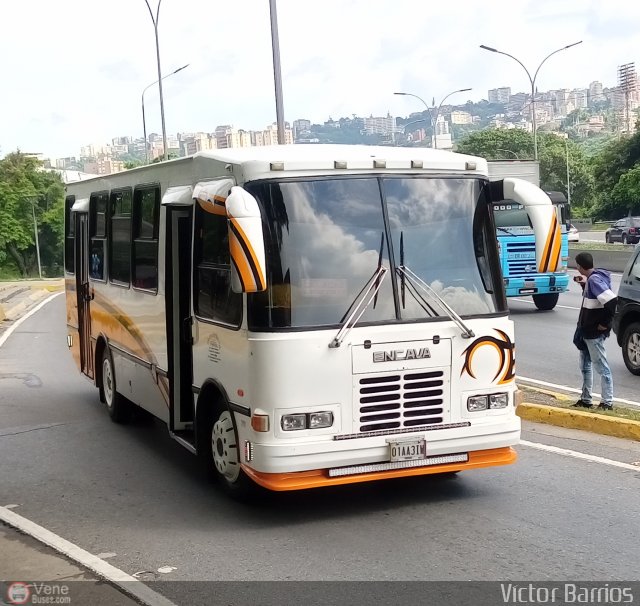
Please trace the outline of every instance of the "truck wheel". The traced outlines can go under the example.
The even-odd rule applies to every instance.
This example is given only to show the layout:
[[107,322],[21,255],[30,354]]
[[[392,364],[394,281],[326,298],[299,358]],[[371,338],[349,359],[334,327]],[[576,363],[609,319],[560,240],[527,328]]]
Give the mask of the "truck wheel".
[[554,309],[558,301],[559,297],[559,293],[551,293],[545,294],[532,295],[534,303],[539,310],[547,311]]
[[108,348],[109,347],[105,347],[102,358],[102,369],[101,394],[103,397],[111,420],[116,423],[125,423],[129,420],[131,412],[131,404],[126,398],[116,391],[116,380],[113,359]]
[[622,351],[624,363],[629,371],[630,372],[635,375],[640,375],[640,323],[634,322],[625,329],[622,340]]

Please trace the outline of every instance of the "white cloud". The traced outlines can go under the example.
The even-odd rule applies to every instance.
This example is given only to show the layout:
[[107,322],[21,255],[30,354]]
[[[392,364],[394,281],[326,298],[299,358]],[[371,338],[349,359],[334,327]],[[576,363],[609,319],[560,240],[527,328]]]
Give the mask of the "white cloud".
[[[286,120],[304,117],[316,122],[352,114],[405,115],[422,109],[416,99],[393,97],[394,90],[405,90],[437,102],[452,89],[472,87],[474,91],[451,98],[460,101],[485,99],[489,88],[508,85],[516,92],[530,87],[524,70],[512,60],[478,49],[483,43],[516,55],[532,72],[549,51],[581,39],[584,44],[552,57],[538,73],[538,89],[586,87],[593,79],[614,86],[617,66],[635,60],[640,38],[637,26],[640,4],[619,0],[540,0],[439,3],[410,0],[325,0],[320,3],[307,0],[278,0],[278,11]],[[141,136],[141,92],[157,78],[153,27],[144,0],[60,0],[55,3],[33,0],[26,2],[5,2],[0,9],[0,54],[4,57],[0,109],[0,151],[6,153],[16,148],[59,156],[77,154],[82,144],[105,142],[118,135]],[[212,130],[220,123],[256,130],[275,120],[268,0],[236,0],[226,3],[203,0],[163,0],[159,28],[163,75],[189,62],[189,68],[164,81],[167,131]],[[161,130],[156,87],[145,94],[148,133]]]

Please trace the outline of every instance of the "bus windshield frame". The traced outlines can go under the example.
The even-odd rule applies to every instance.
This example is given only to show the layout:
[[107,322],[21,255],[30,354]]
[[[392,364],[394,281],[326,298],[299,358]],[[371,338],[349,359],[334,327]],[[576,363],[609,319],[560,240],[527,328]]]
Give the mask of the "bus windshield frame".
[[350,306],[378,268],[384,266],[391,271],[357,325],[451,320],[438,306],[428,305],[399,268],[407,268],[425,282],[462,318],[503,315],[508,312],[501,276],[488,184],[484,178],[445,175],[348,175],[252,181],[244,186],[256,198],[261,209],[266,253],[267,291],[247,295],[248,327],[252,331],[303,330],[340,327]]

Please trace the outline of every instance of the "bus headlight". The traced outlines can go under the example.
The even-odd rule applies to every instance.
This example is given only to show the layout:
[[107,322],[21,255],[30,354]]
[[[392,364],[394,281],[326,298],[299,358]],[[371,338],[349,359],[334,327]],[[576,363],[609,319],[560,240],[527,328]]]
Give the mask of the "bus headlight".
[[491,394],[489,397],[489,409],[502,409],[508,406],[509,399],[507,393],[501,393],[499,394]]
[[334,416],[332,411],[322,411],[321,412],[286,414],[281,416],[281,426],[284,431],[295,431],[309,429],[318,429],[332,427],[334,420]]
[[477,411],[487,410],[488,406],[488,395],[482,395],[480,396],[472,396],[468,398],[467,403],[467,407],[468,411],[472,412]]
[[325,412],[318,412],[309,414],[309,429],[324,428],[331,427],[333,424],[333,413],[329,411]]
[[303,430],[307,428],[307,423],[306,414],[290,414],[281,416],[281,426],[284,431],[290,431]]

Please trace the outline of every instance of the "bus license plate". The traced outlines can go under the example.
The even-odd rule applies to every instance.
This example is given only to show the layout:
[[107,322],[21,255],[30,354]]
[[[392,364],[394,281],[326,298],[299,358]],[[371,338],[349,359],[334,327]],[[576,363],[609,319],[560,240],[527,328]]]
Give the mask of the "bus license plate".
[[418,460],[426,458],[426,439],[411,439],[413,440],[395,441],[389,441],[390,457],[390,462],[405,461]]

